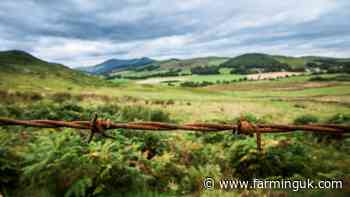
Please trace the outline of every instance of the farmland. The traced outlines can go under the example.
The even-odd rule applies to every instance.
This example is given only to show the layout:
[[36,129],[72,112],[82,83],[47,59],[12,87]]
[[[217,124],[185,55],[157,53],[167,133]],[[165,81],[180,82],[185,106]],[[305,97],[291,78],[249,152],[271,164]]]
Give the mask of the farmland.
[[[19,188],[31,196],[111,196],[116,193],[123,193],[127,196],[160,196],[189,195],[212,196],[238,196],[246,191],[204,191],[202,181],[207,175],[218,180],[227,176],[248,181],[254,177],[265,179],[280,179],[347,180],[350,174],[349,139],[327,135],[308,134],[300,132],[284,134],[263,134],[263,153],[258,153],[255,148],[255,139],[244,136],[234,136],[229,132],[216,134],[178,131],[168,132],[152,132],[118,129],[110,132],[117,140],[96,137],[91,143],[86,143],[87,133],[81,130],[65,129],[47,129],[20,127],[0,127],[0,154],[1,192],[13,196],[22,196],[22,192],[13,188]],[[41,69],[52,68],[51,64],[40,62],[41,67],[35,67],[36,62],[28,64],[24,67],[18,62],[11,63],[16,65],[2,67],[0,73],[1,80],[0,87],[0,116],[21,119],[84,120],[90,120],[92,112],[97,112],[101,118],[118,122],[141,121],[153,121],[177,123],[201,122],[235,124],[240,117],[244,117],[253,123],[299,124],[316,123],[335,123],[350,124],[350,88],[349,75],[343,73],[327,74],[316,74],[305,73],[282,77],[285,73],[275,73],[276,78],[265,80],[248,77],[253,75],[224,73],[212,75],[190,75],[170,77],[153,77],[146,79],[107,78],[88,75],[60,66],[49,72]],[[304,190],[301,195],[324,194],[337,191],[340,196],[344,190]],[[203,87],[184,87],[180,85],[184,80],[198,83],[209,82],[214,83]],[[253,190],[249,194],[264,195],[271,191]],[[175,81],[174,85],[168,85],[169,81]],[[268,72],[266,76],[274,75]],[[287,190],[282,192],[292,193]]]

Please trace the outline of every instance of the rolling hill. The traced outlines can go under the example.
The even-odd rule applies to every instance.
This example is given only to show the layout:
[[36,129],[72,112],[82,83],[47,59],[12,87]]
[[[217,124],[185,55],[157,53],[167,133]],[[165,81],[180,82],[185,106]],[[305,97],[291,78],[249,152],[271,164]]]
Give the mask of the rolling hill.
[[203,75],[223,73],[242,74],[249,74],[261,72],[276,72],[285,71],[304,72],[302,71],[318,72],[322,71],[327,72],[349,72],[350,65],[349,67],[350,60],[346,59],[322,57],[304,56],[306,57],[295,57],[279,55],[272,55],[260,53],[248,53],[233,58],[221,57],[207,57],[187,59],[183,60],[179,59],[172,59],[160,61],[156,61],[142,66],[134,67],[128,67],[108,73],[107,75],[127,78],[132,79],[142,79],[152,77],[174,76],[194,74]]
[[[350,59],[345,59],[322,57],[307,56],[303,57],[293,57],[278,55],[272,55],[257,53],[248,53],[233,58],[217,57],[206,57],[187,59],[172,59],[160,61],[156,61],[148,58],[144,58],[128,60],[122,60],[112,59],[93,67],[79,68],[86,72],[114,77],[118,77],[134,79],[142,79],[152,77],[174,76],[196,74],[203,75],[223,73],[222,70],[226,70],[225,73],[242,74],[261,72],[288,71],[303,71],[305,70],[313,72],[323,71],[332,72],[349,72],[350,64]],[[13,50],[0,52],[0,88],[4,87],[8,88],[20,86],[25,89],[35,86],[43,89],[55,86],[63,89],[67,88],[102,85],[107,85],[105,80],[98,76],[88,75],[78,70],[74,70],[60,64],[47,62],[23,51]]]
[[218,66],[222,63],[226,61],[229,58],[221,57],[202,57],[200,58],[195,58],[182,60],[178,59],[173,59],[162,61],[156,62],[157,66],[158,64],[160,68],[167,69],[174,68],[172,69],[183,68],[191,68],[201,66]]
[[29,90],[34,88],[37,89],[50,90],[51,88],[65,90],[79,87],[101,85],[107,83],[99,77],[89,76],[82,72],[71,69],[63,65],[49,62],[40,59],[24,51],[12,50],[10,51],[4,51],[0,52],[0,88],[3,89],[13,89],[12,88]]
[[349,72],[350,64],[349,59],[322,57],[305,56],[303,57],[294,57],[278,55],[272,55],[257,53],[251,53],[238,56],[230,59],[224,63],[219,66],[221,67],[232,68],[232,73],[246,74],[250,73],[263,72],[288,71],[306,71],[317,72],[321,71],[332,72]]
[[86,67],[81,67],[77,69],[83,71],[93,74],[107,74],[123,70],[130,68],[134,68],[152,63],[155,61],[151,59],[146,57],[142,57],[144,58],[126,60],[116,59],[111,59],[97,65]]
[[290,70],[290,68],[288,64],[284,64],[278,61],[270,55],[264,54],[254,53],[250,53],[252,54],[246,54],[238,56],[227,61],[220,65],[220,67],[233,68],[232,72],[237,73],[243,74],[247,74],[253,72],[269,72],[285,70]]
[[108,73],[112,76],[118,75],[116,76],[123,76],[129,78],[144,78],[156,76],[176,76],[179,74],[191,74],[191,69],[198,67],[217,67],[224,62],[229,59],[225,57],[198,57],[200,58],[184,59],[179,59],[173,58],[168,60],[156,61],[146,65],[137,67],[130,67],[126,69],[120,70],[116,72]]

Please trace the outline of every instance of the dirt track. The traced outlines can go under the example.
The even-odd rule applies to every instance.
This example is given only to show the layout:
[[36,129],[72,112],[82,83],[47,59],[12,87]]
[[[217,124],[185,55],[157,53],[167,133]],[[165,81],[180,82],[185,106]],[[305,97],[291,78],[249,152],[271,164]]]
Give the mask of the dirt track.
[[162,78],[152,78],[139,81],[135,82],[137,83],[140,84],[158,84],[162,82],[169,81],[183,81],[187,80],[183,77],[166,77]]
[[247,78],[250,80],[257,80],[272,79],[280,77],[297,76],[303,74],[302,72],[271,72],[269,73],[252,74],[247,75]]

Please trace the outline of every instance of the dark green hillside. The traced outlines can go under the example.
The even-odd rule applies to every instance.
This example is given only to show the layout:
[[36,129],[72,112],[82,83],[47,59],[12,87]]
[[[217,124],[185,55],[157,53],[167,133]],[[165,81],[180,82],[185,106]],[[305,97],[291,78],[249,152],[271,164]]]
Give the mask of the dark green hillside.
[[63,75],[65,71],[67,73],[77,72],[65,66],[59,64],[51,63],[47,62],[35,57],[30,54],[23,51],[19,51],[13,50],[14,51],[10,51],[0,52],[0,62],[1,72],[3,73],[30,74],[45,74],[45,72],[58,73],[62,73]]
[[305,66],[307,63],[307,62],[311,61],[310,59],[306,58],[293,57],[289,56],[276,55],[271,57],[275,58],[274,59],[283,64],[285,64],[289,65],[292,70],[297,71],[303,71],[305,70]]
[[320,59],[315,59],[311,62],[307,63],[305,67],[310,70],[320,70],[325,71],[329,73],[337,73],[341,72],[346,73],[350,73],[350,60],[344,59],[325,58],[318,58]]
[[181,60],[177,59],[172,59],[164,61],[160,61],[159,64],[161,68],[189,68],[201,66],[217,66],[229,59],[228,58],[220,57],[204,57],[202,58],[197,58]]
[[201,57],[203,58],[184,59],[184,60],[173,58],[168,60],[158,61],[148,64],[142,67],[134,68],[136,69],[130,68],[130,70],[146,70],[149,68],[154,68],[151,70],[159,69],[157,70],[172,69],[188,69],[196,67],[205,67],[218,66],[229,59],[230,58],[220,57]]
[[104,62],[100,64],[89,67],[76,68],[79,70],[89,73],[94,74],[107,75],[114,72],[119,71],[131,69],[139,67],[150,64],[154,62],[155,61],[151,59],[146,57],[142,57],[144,58],[134,59],[123,60],[119,59],[111,59]]
[[174,58],[166,60],[153,62],[142,66],[134,67],[128,67],[108,74],[111,76],[115,76],[132,79],[143,79],[153,77],[164,77],[195,74],[200,75],[218,74],[222,73],[243,74],[248,74],[260,72],[278,72],[283,71],[302,72],[306,71],[313,72],[317,72],[340,73],[349,72],[350,59],[346,59],[310,56],[301,57],[297,57],[278,55],[272,55],[260,53],[250,53],[248,54],[244,54],[233,58],[219,57],[206,57],[187,59],[176,59]]
[[271,56],[266,54],[252,53],[250,54],[245,54],[231,59],[224,63],[220,65],[222,67],[233,68],[232,72],[235,73],[245,74],[259,72],[269,72],[285,70],[290,70],[290,69],[289,65],[285,64],[282,63],[276,60]]
[[290,71],[296,71],[301,72],[306,70],[313,72],[321,72],[336,73],[349,72],[350,64],[350,60],[348,59],[321,57],[312,56],[298,57],[294,57],[278,55],[272,55],[256,53],[252,53],[250,54],[246,54],[230,59],[219,66],[222,67],[233,68],[232,73],[246,74],[250,73],[261,72]]
[[24,65],[31,64],[43,64],[48,63],[35,57],[30,54],[23,51],[15,50],[10,50],[12,51],[8,51],[0,52],[0,65],[4,65],[9,64],[7,65],[20,64]]
[[[173,58],[168,60],[158,61],[153,62],[153,63],[138,67],[130,68],[126,70],[121,71],[112,73],[109,75],[114,75],[121,76],[126,78],[135,79],[142,79],[152,77],[158,77],[175,76],[189,74],[193,74],[190,70],[198,70],[202,67],[207,70],[211,70],[210,66],[211,67],[217,67],[224,62],[228,60],[228,58],[222,57],[203,57],[199,58],[187,59],[182,60]],[[213,70],[218,70],[217,68]]]
[[106,84],[106,82],[100,78],[89,76],[79,71],[74,70],[60,64],[50,63],[33,56],[27,52],[12,50],[14,51],[8,51],[0,52],[0,89],[6,89],[21,88],[26,89],[41,88],[46,90],[55,89],[64,89],[62,90],[77,88],[75,87],[102,85]]

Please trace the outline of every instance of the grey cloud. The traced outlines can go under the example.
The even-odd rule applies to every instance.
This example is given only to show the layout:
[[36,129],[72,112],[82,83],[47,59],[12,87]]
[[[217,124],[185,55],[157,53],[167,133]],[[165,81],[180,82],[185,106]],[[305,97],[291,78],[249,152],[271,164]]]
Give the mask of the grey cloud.
[[105,58],[129,58],[139,56],[149,56],[162,59],[169,57],[186,58],[205,55],[232,56],[246,52],[287,53],[286,55],[304,54],[309,55],[328,55],[327,49],[332,50],[332,54],[340,56],[350,56],[349,41],[350,27],[348,19],[350,15],[350,2],[346,0],[315,0],[303,1],[287,0],[283,1],[277,0],[260,1],[256,0],[221,1],[199,0],[176,1],[158,0],[105,0],[101,1],[79,0],[46,1],[36,0],[24,0],[20,1],[2,0],[0,4],[0,41],[2,50],[15,48],[26,50],[51,61],[60,61],[71,66],[80,66],[101,61]]

